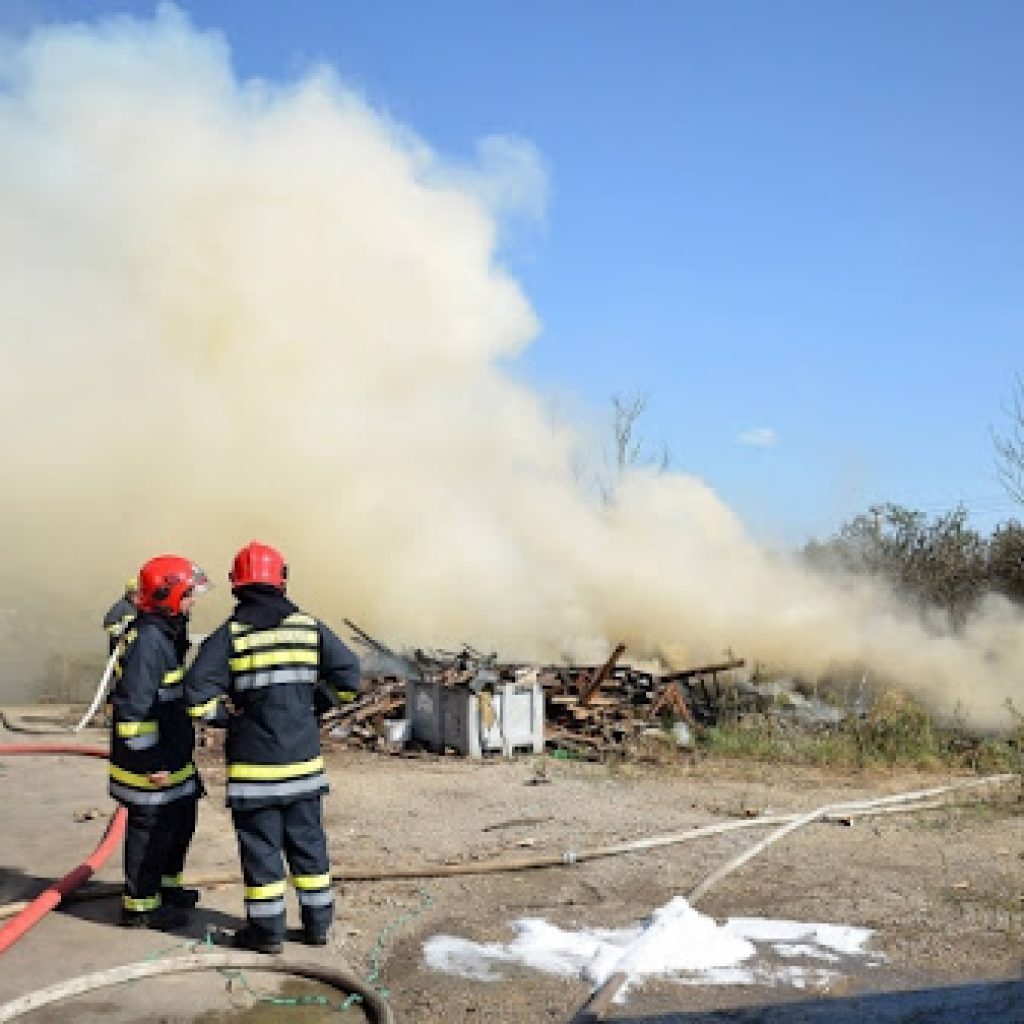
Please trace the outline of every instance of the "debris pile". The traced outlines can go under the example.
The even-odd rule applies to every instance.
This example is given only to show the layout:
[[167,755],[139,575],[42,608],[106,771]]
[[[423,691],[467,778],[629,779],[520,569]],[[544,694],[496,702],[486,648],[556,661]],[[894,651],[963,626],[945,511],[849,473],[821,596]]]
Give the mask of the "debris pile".
[[363,676],[360,693],[355,701],[325,715],[322,721],[332,738],[345,740],[371,747],[377,747],[385,734],[384,721],[403,717],[406,703],[405,680],[396,677]]
[[391,744],[391,722],[408,716],[406,705],[407,683],[436,684],[448,691],[464,688],[485,698],[483,706],[490,707],[488,696],[507,684],[535,683],[542,689],[544,705],[544,741],[549,748],[562,749],[578,756],[599,759],[614,753],[630,755],[641,738],[676,725],[712,725],[725,714],[765,709],[772,701],[749,684],[724,683],[721,676],[745,665],[740,658],[666,674],[619,664],[626,647],[618,645],[604,664],[595,666],[558,665],[534,666],[498,662],[496,654],[486,654],[465,643],[459,651],[417,649],[410,654],[395,652],[349,620],[344,621],[364,650],[361,692],[354,702],[325,716],[325,727],[330,738],[373,749],[387,749]]

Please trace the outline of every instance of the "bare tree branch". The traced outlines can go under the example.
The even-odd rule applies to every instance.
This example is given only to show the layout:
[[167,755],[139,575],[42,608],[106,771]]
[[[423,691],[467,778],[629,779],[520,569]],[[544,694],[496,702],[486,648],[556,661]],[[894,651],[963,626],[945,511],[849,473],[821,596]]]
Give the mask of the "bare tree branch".
[[671,451],[667,443],[663,441],[657,460],[657,468],[660,473],[666,473],[671,469],[672,459]]
[[668,473],[672,466],[672,454],[667,444],[663,443],[657,448],[648,445],[639,430],[639,421],[649,407],[650,395],[645,390],[626,394],[616,393],[611,395],[612,414],[610,436],[602,445],[601,468],[586,482],[600,497],[606,506],[614,504],[619,487],[629,469],[652,468],[659,473]]
[[1005,490],[1017,501],[1024,504],[1024,377],[1017,373],[1009,407],[1005,410],[1009,421],[1009,431],[1004,436],[993,432],[993,438],[997,475]]
[[615,446],[616,467],[620,475],[629,466],[633,465],[639,460],[642,446],[642,439],[636,430],[638,420],[646,408],[649,400],[649,393],[639,392],[629,396],[612,395],[613,413],[613,434]]

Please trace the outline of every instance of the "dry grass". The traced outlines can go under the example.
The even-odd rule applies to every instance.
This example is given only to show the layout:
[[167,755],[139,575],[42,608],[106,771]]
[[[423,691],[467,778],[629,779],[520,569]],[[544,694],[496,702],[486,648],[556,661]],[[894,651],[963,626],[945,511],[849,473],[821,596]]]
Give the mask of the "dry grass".
[[812,765],[858,772],[878,767],[911,768],[926,771],[942,770],[969,771],[980,773],[1017,772],[1024,776],[1024,724],[1018,714],[1016,727],[1008,736],[983,738],[970,735],[955,726],[939,726],[925,710],[904,695],[892,693],[882,695],[864,718],[851,715],[835,727],[800,728],[769,715],[752,715],[702,731],[698,739],[702,750],[709,756]]

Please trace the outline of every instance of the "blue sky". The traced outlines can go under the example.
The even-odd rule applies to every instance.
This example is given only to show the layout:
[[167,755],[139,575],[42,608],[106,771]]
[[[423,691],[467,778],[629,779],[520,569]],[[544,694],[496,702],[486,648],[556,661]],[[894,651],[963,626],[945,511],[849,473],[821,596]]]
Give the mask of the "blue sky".
[[[644,436],[668,445],[676,466],[705,478],[760,536],[789,543],[827,532],[876,501],[896,501],[937,514],[963,499],[983,530],[1018,511],[995,480],[989,429],[1000,425],[1015,371],[1024,371],[1024,59],[1024,5],[1016,2],[682,2],[620,2],[309,0],[286,3],[179,2],[197,25],[225,33],[240,77],[292,79],[320,60],[443,154],[469,159],[481,137],[510,133],[538,147],[550,178],[544,223],[514,230],[505,257],[543,324],[542,334],[513,369],[543,391],[603,410],[612,392],[650,392]],[[146,3],[16,0],[0,12],[0,26],[18,33],[43,22],[153,9]],[[774,444],[743,443],[753,430]]]

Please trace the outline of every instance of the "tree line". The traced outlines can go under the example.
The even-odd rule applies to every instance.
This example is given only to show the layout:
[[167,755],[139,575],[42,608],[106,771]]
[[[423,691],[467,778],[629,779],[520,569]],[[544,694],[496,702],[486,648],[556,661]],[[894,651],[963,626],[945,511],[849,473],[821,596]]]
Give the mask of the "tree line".
[[998,593],[1024,607],[1024,526],[1014,518],[998,525],[987,537],[968,525],[968,511],[963,505],[935,517],[895,504],[876,505],[842,526],[835,535],[823,541],[812,540],[803,548],[802,557],[816,569],[879,576],[891,584],[902,596],[925,611],[937,608],[947,613],[953,625],[960,626],[985,594]]

